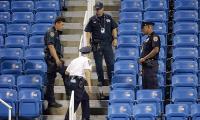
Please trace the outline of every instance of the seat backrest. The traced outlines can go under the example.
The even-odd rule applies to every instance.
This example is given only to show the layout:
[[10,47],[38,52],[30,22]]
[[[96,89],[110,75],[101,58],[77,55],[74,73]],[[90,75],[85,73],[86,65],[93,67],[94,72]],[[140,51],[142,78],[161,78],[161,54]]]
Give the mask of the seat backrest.
[[47,33],[48,29],[53,25],[49,24],[45,23],[47,24],[45,24],[40,23],[32,25],[31,32],[32,35],[44,35],[46,31]]
[[44,74],[47,70],[47,66],[45,62],[41,60],[29,60],[28,62],[27,60],[24,66],[24,72],[28,74]]
[[36,1],[35,3],[35,7],[37,11],[56,11],[60,10],[59,1]]
[[114,103],[110,105],[109,104],[108,111],[108,116],[112,118],[112,117],[122,115],[126,115],[126,117],[130,117],[130,116],[132,113],[132,106],[130,104],[126,103]]
[[19,35],[11,35],[5,38],[5,45],[6,47],[15,48],[23,48],[27,46],[28,45],[28,41],[27,36]]
[[10,2],[5,0],[6,1],[0,1],[0,11],[6,11],[10,10]]
[[197,75],[193,74],[176,74],[172,76],[172,80],[171,83],[172,81],[172,86],[175,87],[196,87],[198,84],[198,79]]
[[136,47],[140,45],[140,37],[136,35],[120,35],[118,38],[118,47]]
[[35,16],[35,22],[38,23],[53,23],[55,20],[57,16],[57,13],[55,12],[37,12]]
[[25,59],[26,59],[29,60],[27,59],[34,60],[44,60],[45,54],[44,53],[44,49],[42,48],[28,48],[30,49],[26,49],[25,53],[25,57],[24,55]]
[[7,27],[7,34],[10,35],[28,35],[30,30],[30,26],[27,24],[8,24]]
[[10,14],[9,12],[0,12],[0,21],[1,23],[5,23],[10,22],[10,17],[11,19]]
[[143,1],[141,0],[133,0],[135,1],[129,0],[124,0],[123,2],[122,0],[121,7],[122,11],[125,12],[126,11],[127,12],[138,11],[142,11],[143,9]]
[[119,14],[120,22],[121,23],[128,23],[131,22],[129,23],[136,22],[141,22],[142,20],[142,13],[140,12],[122,12]]
[[197,47],[198,45],[198,36],[196,35],[186,35],[182,34],[184,35],[175,35],[173,39],[173,45],[176,47],[189,47],[187,46]]
[[137,74],[138,72],[138,63],[137,65],[136,61],[126,60],[122,60],[115,62],[114,67],[114,71],[116,74],[120,74],[118,73],[123,74]]
[[118,48],[116,51],[115,56],[116,60],[138,60],[139,56],[139,52],[138,48]]
[[173,32],[176,34],[198,34],[198,24],[195,22],[176,22],[174,25],[173,31],[174,30]]
[[178,22],[183,21],[183,22],[188,21],[198,21],[198,12],[195,10],[179,10],[175,12],[174,15],[174,21]]
[[0,75],[0,88],[11,88],[15,86],[15,77],[12,75]]
[[41,88],[42,82],[42,77],[39,75],[20,75],[22,76],[18,76],[17,79],[17,86],[21,88],[40,88],[41,90],[40,86]]
[[197,73],[198,71],[198,65],[197,61],[189,60],[175,60],[172,64],[172,69],[173,73]]
[[112,84],[116,84],[114,83],[118,84],[122,83],[123,84],[129,84],[135,86],[137,82],[136,75],[133,75],[129,74],[131,75],[127,74],[122,75],[124,74],[120,75],[117,75],[113,76],[112,80]]
[[199,119],[200,111],[200,104],[195,104],[191,105],[191,117],[193,118],[198,117]]
[[11,9],[13,12],[20,11],[33,11],[34,9],[34,5],[33,1],[12,1],[11,4]]
[[34,18],[33,13],[31,12],[13,12],[12,17],[12,22],[17,23],[28,23],[33,22]]
[[198,59],[198,52],[197,48],[189,47],[176,47],[178,48],[174,48],[173,51],[173,59]]
[[167,31],[167,27],[165,23],[156,22],[154,26],[154,32],[157,34],[162,35],[166,35]]
[[138,90],[136,94],[137,101],[140,102],[150,102],[148,101],[155,102],[161,102],[162,100],[162,92],[159,90]]
[[18,99],[21,100],[27,100],[25,99],[31,100],[40,101],[41,99],[41,92],[39,90],[29,89],[23,89],[19,91],[18,95]]
[[157,112],[156,107],[152,104],[136,104],[133,108],[133,115],[135,118],[142,117],[156,117],[157,116]]
[[156,10],[164,10],[168,9],[168,5],[167,0],[145,0],[144,3],[144,10],[146,11],[150,11],[153,10],[151,11]]
[[16,90],[10,89],[0,89],[0,98],[6,101],[12,102],[16,102],[17,100],[17,94]]
[[0,24],[0,35],[4,35],[5,33],[5,25],[4,24]]
[[17,74],[21,73],[22,69],[22,63],[19,61],[11,60],[13,61],[9,60],[10,61],[7,60],[1,63],[1,70],[2,74]]
[[182,117],[180,116],[184,117],[188,116],[189,112],[189,110],[188,105],[184,104],[170,104],[166,105],[165,109],[166,113],[166,117],[177,117],[175,116],[180,117]]
[[140,28],[141,30],[141,26],[140,23],[121,23],[123,24],[119,24],[119,35],[136,35],[141,32]]
[[4,37],[0,35],[0,47],[4,47]]
[[3,52],[2,55],[2,59],[12,60],[16,60],[24,58],[23,57],[23,50],[20,48],[5,48],[1,51]]
[[31,36],[29,39],[29,47],[34,48],[43,48],[44,46],[44,36],[40,35],[34,35],[36,36]]
[[165,11],[148,11],[144,12],[144,21],[159,22],[163,22],[167,21],[167,15]]
[[177,10],[198,10],[198,0],[176,0],[174,4],[174,9]]
[[128,102],[126,103],[130,102],[128,103],[132,102],[133,103],[135,99],[135,95],[133,91],[131,90],[112,90],[110,93],[110,102],[113,103],[125,103]]

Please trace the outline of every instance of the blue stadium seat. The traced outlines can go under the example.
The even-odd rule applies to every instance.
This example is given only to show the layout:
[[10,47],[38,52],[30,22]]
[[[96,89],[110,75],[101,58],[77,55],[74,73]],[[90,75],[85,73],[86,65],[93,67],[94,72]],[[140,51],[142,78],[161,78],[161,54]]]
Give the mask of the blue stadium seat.
[[112,81],[112,87],[111,85],[112,89],[116,90],[114,89],[123,89],[132,90],[136,88],[137,82],[136,75],[133,75],[129,74],[131,75],[127,74],[120,74],[122,75],[117,75],[113,76]]
[[157,115],[157,111],[155,106],[151,104],[136,104],[133,108],[133,116],[135,119],[136,120],[155,120]]
[[166,105],[165,109],[166,113],[165,117],[166,117],[167,120],[187,120],[187,119],[189,115],[189,107],[185,104],[170,104]]
[[168,27],[167,29],[167,27],[165,23],[162,23],[156,22],[153,28],[154,28],[154,32],[157,34],[162,35],[166,35]]
[[5,33],[5,25],[4,24],[0,24],[0,35],[4,35]]
[[[166,37],[163,35],[159,35],[161,44],[161,47],[166,47],[167,46],[166,43]],[[144,35],[141,39],[141,46],[145,40],[146,40],[148,36]]]
[[29,90],[29,88],[41,90],[42,88],[42,82],[43,84],[42,77],[39,75],[20,75],[22,76],[18,76],[17,79],[17,86],[19,90],[28,88]]
[[187,46],[192,47],[197,47],[198,45],[198,39],[197,35],[175,35],[173,39],[173,46],[176,47],[189,47]]
[[174,48],[173,51],[173,59],[177,60],[180,59],[190,59],[197,60],[198,58],[198,49],[197,48],[189,47],[176,47],[178,48]]
[[161,10],[159,11],[166,10],[168,9],[168,5],[167,0],[147,0],[145,1],[144,2],[144,10],[147,11],[154,11],[157,10],[155,11]]
[[7,34],[10,35],[28,35],[30,31],[30,26],[27,24],[8,24],[7,27]]
[[144,21],[159,22],[163,22],[167,21],[168,18],[166,12],[164,11],[147,11],[145,12],[144,13]]
[[10,17],[11,19],[10,14],[9,12],[8,12],[0,12],[0,23],[9,23],[10,21]]
[[22,70],[22,63],[23,62],[14,60],[10,61],[12,60],[8,61],[9,60],[2,62],[1,65],[1,73],[4,74],[21,74]]
[[38,23],[53,23],[55,20],[57,16],[57,13],[55,12],[37,12],[35,16],[35,22]]
[[176,0],[174,3],[174,9],[177,10],[198,10],[198,0]]
[[114,103],[126,103],[133,104],[135,99],[135,95],[133,90],[112,90],[110,93],[109,97],[109,101],[111,104]]
[[191,106],[191,114],[192,120],[199,120],[200,118],[200,104],[194,104],[192,105]]
[[166,64],[161,60],[158,61],[159,67],[158,65],[159,69],[158,67],[158,73],[163,74],[167,73],[166,72]]
[[115,61],[114,68],[114,73],[117,74],[134,74],[134,75],[138,73],[138,66],[137,61],[125,60],[121,60],[116,62]]
[[0,75],[0,88],[7,88],[11,89],[16,87],[15,84],[15,77],[12,75]]
[[27,36],[17,35],[12,35],[5,38],[5,47],[14,48],[24,48],[28,45],[28,41]]
[[47,1],[36,1],[35,3],[35,7],[37,11],[56,11],[60,10],[60,8],[59,1],[51,1],[45,0]]
[[4,47],[4,37],[0,35],[0,47]]
[[198,65],[197,61],[189,60],[175,60],[172,64],[172,72],[175,73],[194,73],[194,74],[198,73]]
[[32,25],[31,32],[32,35],[44,35],[47,31],[52,25],[50,24],[45,23],[47,24],[45,24],[40,23]]
[[44,61],[40,60],[29,60],[31,61],[26,61],[24,65],[24,72],[27,74],[37,74],[44,75],[46,73],[47,69],[46,63]]
[[9,11],[10,9],[10,2],[8,1],[0,1],[0,11]]
[[41,112],[41,92],[39,90],[25,89],[24,90],[20,90],[18,94],[19,102],[19,117],[28,118],[35,118],[40,116]]
[[175,74],[174,76],[173,74],[171,81],[172,87],[194,87],[194,88],[198,86],[198,79],[197,75],[193,74]]
[[138,48],[132,48],[134,47],[130,48],[118,48],[116,51],[115,55],[115,59],[116,61],[121,60],[136,60],[137,61],[139,57],[139,52]]
[[114,103],[110,105],[109,104],[108,111],[108,116],[109,120],[129,120],[131,119],[132,111],[132,105],[131,105],[127,103]]
[[135,1],[129,0],[124,0],[123,2],[122,0],[121,7],[121,11],[124,12],[129,12],[138,11],[142,11],[143,9],[143,2],[140,0],[133,0]]
[[181,11],[176,11],[174,14],[174,21],[178,22],[183,21],[183,22],[188,21],[195,21],[193,22],[198,21],[198,12],[194,10],[190,11],[192,10],[179,10]]
[[22,11],[22,12],[25,11],[33,11],[34,9],[34,2],[32,1],[12,1],[11,4],[11,9],[13,12]]
[[142,20],[142,13],[140,12],[121,12],[119,15],[119,19],[120,23],[126,23],[141,22]]
[[20,48],[5,48],[2,50],[2,54],[1,59],[6,60],[18,60],[23,58],[23,50]]
[[44,53],[44,49],[42,48],[29,48],[31,49],[26,49],[24,56],[25,59],[28,60],[44,60],[45,54]]
[[34,48],[43,48],[44,46],[44,36],[40,35],[34,35],[36,36],[31,36],[29,39],[29,47]]
[[[17,112],[17,102],[16,104],[17,100],[17,94],[16,90],[10,89],[0,89],[0,98],[10,105],[11,107],[12,105],[12,111],[11,113],[12,117],[15,117]],[[2,104],[0,104],[0,118],[7,119],[8,117],[8,108]]]
[[139,104],[143,104],[143,103],[147,104],[151,104],[155,105],[157,110],[157,114],[161,114],[161,111],[163,111],[163,107],[162,107],[163,105],[162,100],[163,96],[162,95],[162,91],[160,90],[138,90],[136,94],[136,102]]
[[195,22],[176,22],[174,25],[173,30],[175,31],[172,31],[176,34],[198,34],[198,24]]
[[166,58],[166,54],[164,48],[160,48],[159,57],[160,60],[165,60]]
[[198,97],[196,88],[186,87],[175,87],[174,89],[173,87],[172,94],[172,102],[175,103],[187,104],[190,105],[197,102]]
[[32,23],[34,21],[34,17],[32,12],[13,12],[12,17],[12,22],[15,23]]
[[141,30],[141,26],[140,23],[121,23],[123,24],[119,24],[119,26],[118,30],[119,30],[118,34],[121,35],[137,35],[141,32],[140,28]]
[[134,35],[120,35],[118,38],[118,48],[123,47],[138,47],[140,44],[140,36]]

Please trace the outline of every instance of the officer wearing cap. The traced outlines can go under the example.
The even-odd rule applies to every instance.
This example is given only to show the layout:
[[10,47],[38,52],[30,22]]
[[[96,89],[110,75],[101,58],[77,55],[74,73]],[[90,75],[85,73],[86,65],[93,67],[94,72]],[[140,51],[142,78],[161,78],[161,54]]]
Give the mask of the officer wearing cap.
[[[74,91],[74,96],[75,94],[74,103],[74,111],[75,113],[77,109],[80,103],[81,103],[82,109],[82,120],[89,120],[90,115],[89,102],[89,97],[84,87],[87,82],[89,89],[90,94],[91,92],[91,72],[92,68],[91,61],[88,57],[87,59],[87,54],[89,54],[91,50],[91,48],[89,47],[82,47],[79,51],[83,54],[77,58],[76,58],[73,60],[72,60],[67,69],[65,73],[69,75],[69,77],[66,77],[65,82],[65,87],[66,85],[69,89],[70,87],[70,93],[73,89]],[[65,120],[69,120],[69,111],[68,111],[65,117]]]
[[117,45],[117,27],[118,27],[116,23],[110,15],[104,13],[104,9],[103,4],[102,2],[96,2],[95,7],[96,11],[96,15],[95,15],[90,18],[88,23],[85,29],[86,34],[87,44],[88,45],[92,47],[93,54],[96,66],[97,74],[100,87],[102,85],[106,85],[104,79],[104,74],[102,62],[104,57],[106,63],[107,69],[108,79],[111,80],[112,76],[112,72],[114,68],[114,55],[113,51],[112,46],[116,47]]
[[158,62],[160,47],[160,38],[157,34],[153,32],[153,29],[154,23],[150,22],[142,22],[142,26],[141,26],[143,34],[148,36],[147,37],[146,40],[143,42],[140,59],[139,62],[142,66],[142,83],[143,89],[157,89],[158,87],[157,73],[158,71]]
[[48,102],[48,109],[49,107],[53,107],[57,108],[62,106],[63,105],[59,104],[55,101],[54,92],[54,86],[56,75],[57,71],[58,72],[64,77],[64,75],[66,67],[65,68],[64,63],[61,59],[63,56],[60,40],[60,35],[62,30],[64,26],[65,19],[62,17],[57,17],[55,21],[53,26],[46,32],[44,37],[45,47],[45,60],[47,64],[47,81],[46,94],[45,96]]

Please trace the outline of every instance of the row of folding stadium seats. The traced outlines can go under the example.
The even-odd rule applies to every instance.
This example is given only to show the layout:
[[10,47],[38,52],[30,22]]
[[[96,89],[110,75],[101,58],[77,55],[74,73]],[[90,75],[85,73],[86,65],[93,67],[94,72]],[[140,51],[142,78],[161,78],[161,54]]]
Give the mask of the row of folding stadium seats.
[[0,35],[9,35],[7,36],[12,35],[44,35],[45,33],[52,25],[47,23],[37,23],[39,24],[34,24],[31,26],[28,24],[8,24],[6,27],[4,24],[0,24]]
[[165,110],[165,114],[162,115],[164,116],[159,116],[157,113],[156,107],[154,105],[150,104],[140,104],[134,105],[134,106],[127,103],[116,103],[109,106],[108,113],[109,111],[108,118],[111,120],[117,120],[115,119],[124,120],[133,120],[131,119],[138,120],[153,120],[157,119],[168,120],[189,120],[187,119],[194,120],[199,120],[200,118],[200,104],[192,104],[191,107],[188,106],[184,104],[170,104],[166,105]]
[[31,12],[12,12],[14,13],[6,12],[0,12],[0,22],[3,23],[8,23],[6,24],[13,23],[53,23],[56,17],[57,17],[57,13],[55,12],[38,12],[35,14]]
[[[2,89],[4,88],[0,89],[0,95],[1,99],[5,100],[8,104],[12,106],[12,117],[16,117],[17,116],[21,118],[35,118],[40,116],[42,112],[42,108],[41,93],[39,90],[31,89],[21,89],[18,93],[16,90],[12,89]],[[2,104],[0,104],[0,118],[3,119],[7,119],[8,113],[7,115],[8,111],[7,108]]]
[[0,36],[0,47],[11,48],[44,48],[44,36],[42,35],[37,35],[31,36],[28,38],[27,36],[19,35],[11,35],[9,36],[4,38],[3,36]]
[[29,11],[59,11],[60,9],[60,5],[59,0],[40,0],[36,1],[28,0],[24,1],[20,0],[14,1],[8,1],[4,0],[6,1],[0,1],[0,11],[12,11],[10,12],[24,11],[28,12]]
[[25,89],[34,89],[41,90],[43,86],[42,85],[43,81],[44,82],[42,77],[41,76],[36,74],[37,75],[32,74],[26,75],[21,75],[17,76],[17,79],[16,76],[9,74],[3,74],[5,75],[0,75],[0,89],[5,88],[10,89],[14,89],[20,91],[18,90]]
[[3,48],[1,49],[0,50],[0,59],[3,60],[23,60],[21,59],[28,60],[44,60],[44,49],[42,48],[31,48],[24,50],[20,48]]
[[12,74],[16,75],[25,74],[37,74],[42,75],[43,78],[47,70],[47,67],[45,62],[41,60],[28,60],[24,62],[17,60],[8,60],[1,62],[1,74]]

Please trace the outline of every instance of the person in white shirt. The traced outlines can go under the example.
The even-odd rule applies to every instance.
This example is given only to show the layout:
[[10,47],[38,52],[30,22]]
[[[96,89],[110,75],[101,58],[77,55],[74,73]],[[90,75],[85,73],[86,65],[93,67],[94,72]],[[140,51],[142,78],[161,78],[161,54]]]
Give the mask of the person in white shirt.
[[[91,48],[89,47],[83,47],[79,50],[83,54],[77,58],[73,59],[67,68],[65,73],[69,75],[68,79],[65,80],[65,86],[69,88],[70,92],[70,94],[73,89],[74,91],[74,111],[75,113],[77,109],[80,103],[81,103],[82,109],[82,120],[89,120],[90,118],[89,100],[89,96],[84,87],[87,82],[89,89],[90,94],[91,92],[91,72],[92,68],[91,61],[87,56],[91,51]],[[65,120],[69,120],[69,109],[67,113],[66,112]]]

